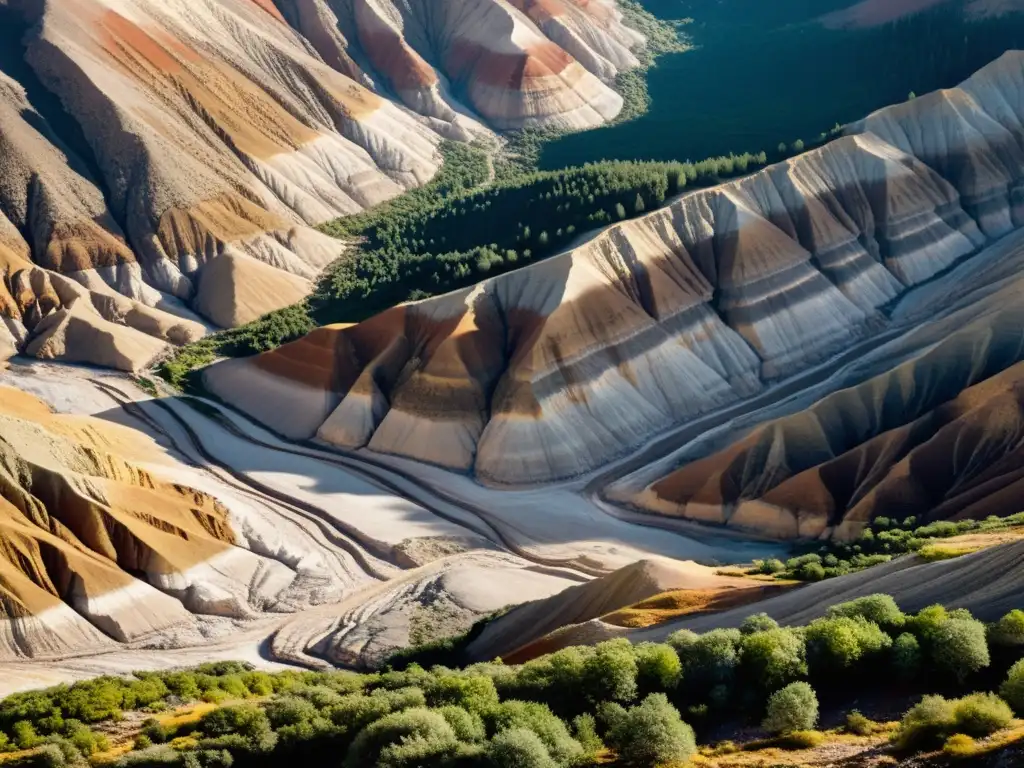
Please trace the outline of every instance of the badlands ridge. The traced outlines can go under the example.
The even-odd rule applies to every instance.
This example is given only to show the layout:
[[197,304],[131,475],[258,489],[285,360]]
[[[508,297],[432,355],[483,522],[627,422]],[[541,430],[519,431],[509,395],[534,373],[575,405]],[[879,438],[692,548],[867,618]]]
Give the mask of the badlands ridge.
[[321,269],[342,254],[342,244],[315,231],[315,225],[372,206],[429,180],[438,169],[442,139],[469,140],[490,130],[531,126],[585,128],[602,124],[620,112],[621,99],[609,85],[620,70],[636,65],[642,36],[626,27],[612,0],[523,2],[463,0],[436,5],[428,0],[400,3],[326,0],[0,0],[0,317],[0,357],[20,351],[45,359],[85,362],[131,370],[143,368],[170,345],[196,340],[212,326],[232,327],[304,298]]
[[[218,363],[204,373],[208,388],[284,436],[424,461],[502,485],[527,485],[577,477],[624,457],[665,429],[773,392],[881,345],[903,332],[938,320],[996,259],[1008,271],[1020,255],[1018,229],[1024,222],[1024,53],[1009,52],[957,87],[880,110],[823,147],[718,188],[689,193],[654,213],[613,227],[568,253],[445,296],[400,306],[356,326],[322,328],[293,344],[255,358]],[[992,310],[942,332],[964,331],[941,350],[918,360],[910,337],[901,353],[850,383],[889,371],[883,378],[746,439],[740,446],[652,485],[634,505],[655,512],[780,536],[855,535],[881,502],[899,497],[907,514],[919,514],[939,499],[924,493],[912,480],[953,466],[950,514],[988,514],[1002,505],[970,501],[994,488],[979,467],[1017,451],[1017,362],[1024,359],[1018,295],[1007,290]],[[1010,489],[1016,466],[1000,464],[1000,488]],[[971,454],[962,435],[985,434]]]

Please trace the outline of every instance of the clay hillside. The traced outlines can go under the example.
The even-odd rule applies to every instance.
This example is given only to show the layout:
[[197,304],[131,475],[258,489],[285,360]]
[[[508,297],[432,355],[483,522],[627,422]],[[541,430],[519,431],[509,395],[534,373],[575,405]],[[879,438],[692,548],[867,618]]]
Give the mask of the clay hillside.
[[322,268],[342,254],[342,244],[315,231],[314,226],[382,202],[430,179],[441,164],[439,145],[445,139],[468,141],[491,130],[527,127],[587,128],[602,124],[617,115],[623,102],[610,85],[618,72],[636,64],[643,37],[625,26],[611,0],[506,3],[490,0],[435,4],[426,0],[402,3],[329,0],[1,0],[0,5],[0,275],[0,356],[23,351],[36,357],[141,369],[167,346],[195,340],[212,326],[232,327],[304,298]]
[[[1012,286],[1019,268],[1024,172],[1024,53],[1009,52],[952,90],[937,92],[875,113],[823,147],[723,186],[687,194],[663,209],[614,226],[571,252],[451,294],[395,308],[358,325],[320,328],[302,340],[255,358],[216,364],[204,374],[207,387],[286,436],[416,459],[473,475],[488,484],[527,485],[578,477],[624,457],[671,426],[682,427],[677,444],[702,433],[698,421],[708,413],[752,413],[751,426],[771,418],[757,406],[798,391],[804,399],[786,408],[814,407],[745,436],[709,436],[704,462],[673,471],[671,462],[625,495],[644,510],[785,537],[854,534],[883,502],[912,514],[983,515],[1002,512],[1019,471],[1020,294]],[[924,492],[914,480],[939,472],[944,481]]]

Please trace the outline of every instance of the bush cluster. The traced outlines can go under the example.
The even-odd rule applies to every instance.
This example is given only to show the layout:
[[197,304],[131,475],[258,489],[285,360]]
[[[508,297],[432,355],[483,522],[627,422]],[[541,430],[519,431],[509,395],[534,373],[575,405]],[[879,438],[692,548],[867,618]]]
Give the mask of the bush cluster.
[[[89,724],[117,719],[127,710],[158,712],[189,701],[205,700],[221,704],[194,723],[169,727],[153,717],[144,721],[133,751],[120,758],[119,768],[150,766],[217,768],[267,761],[340,761],[345,766],[379,765],[388,768],[483,766],[561,767],[589,765],[607,745],[623,765],[642,766],[685,761],[696,751],[694,729],[727,719],[756,720],[784,747],[817,742],[818,690],[852,692],[890,683],[896,677],[963,686],[1016,646],[1019,616],[1014,612],[987,627],[965,611],[933,606],[906,616],[889,596],[872,595],[831,607],[825,616],[803,627],[785,628],[763,614],[752,616],[738,629],[673,633],[665,643],[632,643],[623,639],[564,649],[514,667],[497,661],[456,669],[412,663],[373,674],[337,672],[259,672],[241,663],[216,663],[193,669],[112,677],[11,696],[0,702],[0,749],[33,749],[32,760],[83,757],[106,749],[105,741]],[[978,738],[1005,726],[1013,709],[1024,710],[1024,661],[1012,667],[1001,690],[1006,702],[989,693],[952,700],[929,696],[907,714],[895,741],[901,750],[941,745],[956,733]],[[847,728],[855,733],[870,733],[874,726],[862,716],[851,714]],[[988,643],[1003,643],[994,658]]]
[[[779,579],[815,582],[844,575],[887,562],[895,556],[921,551],[928,543],[966,533],[989,532],[1024,525],[1024,512],[1006,517],[992,516],[983,520],[941,521],[918,526],[918,518],[911,516],[899,521],[885,517],[877,517],[862,533],[858,540],[849,544],[825,544],[817,551],[795,556],[785,560],[775,559],[755,560],[750,573],[773,576]],[[1024,644],[1024,612],[1012,629]]]

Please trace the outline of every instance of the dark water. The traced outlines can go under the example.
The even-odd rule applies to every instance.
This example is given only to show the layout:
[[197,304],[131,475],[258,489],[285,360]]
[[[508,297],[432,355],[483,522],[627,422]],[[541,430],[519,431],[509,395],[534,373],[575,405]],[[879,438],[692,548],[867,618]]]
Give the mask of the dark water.
[[854,121],[883,106],[906,99],[911,90],[919,94],[956,84],[1010,48],[1024,48],[1024,14],[968,24],[956,4],[873,30],[828,30],[813,21],[827,12],[850,5],[852,0],[646,0],[645,7],[663,19],[694,18],[686,30],[699,49],[663,57],[648,76],[652,105],[647,114],[629,123],[568,136],[547,144],[542,153],[541,168],[556,168],[604,159],[694,160],[735,152],[773,151],[780,142],[811,141],[836,124]]

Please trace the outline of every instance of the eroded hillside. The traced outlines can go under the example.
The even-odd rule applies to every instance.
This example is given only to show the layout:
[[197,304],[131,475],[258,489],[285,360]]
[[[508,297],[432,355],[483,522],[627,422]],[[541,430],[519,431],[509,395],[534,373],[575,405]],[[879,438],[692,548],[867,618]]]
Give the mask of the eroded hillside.
[[429,180],[439,167],[441,140],[468,141],[494,127],[594,127],[616,116],[622,102],[609,84],[621,68],[634,65],[643,37],[625,27],[612,1],[509,4],[495,0],[443,4],[444,14],[429,13],[428,3],[394,4],[309,1],[187,0],[4,0],[0,5],[0,261],[5,285],[0,350],[133,369],[144,367],[170,344],[185,343],[205,332],[200,316],[215,326],[232,327],[304,298],[321,269],[342,254],[343,245],[313,229],[327,220],[361,211]]
[[[569,253],[445,296],[395,308],[357,326],[323,328],[296,343],[253,359],[221,363],[206,371],[205,382],[213,391],[285,435],[407,457],[470,473],[491,483],[530,484],[581,476],[637,449],[654,435],[755,395],[769,399],[777,383],[808,375],[838,356],[848,359],[948,310],[956,290],[968,291],[969,280],[950,283],[948,292],[930,285],[961,263],[969,276],[971,258],[988,265],[993,243],[1011,256],[1021,251],[1010,236],[1024,221],[1017,190],[1024,177],[1024,54],[1010,52],[956,88],[872,114],[837,141],[738,181],[686,195],[664,209],[613,227]],[[1006,349],[991,340],[999,360],[989,370],[992,375],[1020,360],[1020,348]],[[978,318],[978,335],[996,337],[1010,316]],[[968,369],[973,356],[956,362]]]

